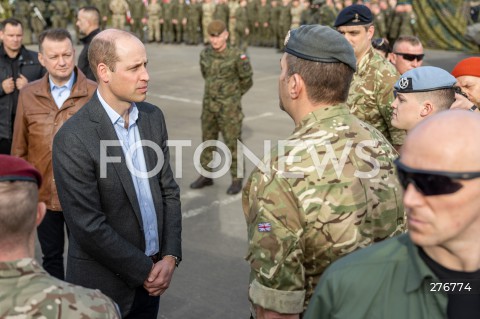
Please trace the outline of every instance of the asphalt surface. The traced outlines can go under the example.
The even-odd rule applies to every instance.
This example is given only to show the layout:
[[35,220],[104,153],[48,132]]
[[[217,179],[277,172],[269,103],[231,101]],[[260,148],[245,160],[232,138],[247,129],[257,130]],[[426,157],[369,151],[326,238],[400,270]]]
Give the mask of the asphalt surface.
[[[248,287],[249,267],[244,258],[247,246],[245,222],[241,204],[241,195],[227,195],[226,190],[231,181],[228,173],[224,176],[216,179],[214,185],[200,190],[191,190],[188,185],[199,176],[193,165],[194,151],[201,142],[200,114],[204,82],[200,74],[199,55],[204,46],[147,44],[147,49],[149,60],[148,66],[150,77],[149,91],[147,101],[160,107],[165,114],[170,140],[187,141],[191,146],[182,148],[181,157],[178,152],[179,148],[171,149],[173,167],[177,175],[181,191],[183,223],[183,261],[175,273],[170,287],[161,298],[159,318],[208,319],[231,319],[249,318]],[[269,48],[249,48],[248,52],[254,69],[254,86],[243,98],[242,103],[245,116],[243,130],[243,143],[259,158],[263,157],[265,144],[275,145],[276,141],[290,135],[294,128],[293,121],[278,108],[278,76],[280,72],[279,61],[282,55]],[[426,50],[425,65],[434,65],[450,71],[458,61],[466,57],[464,53]],[[247,177],[254,165],[248,158],[246,164]],[[37,243],[36,256],[40,261],[41,254]],[[77,47],[77,56],[82,48]]]

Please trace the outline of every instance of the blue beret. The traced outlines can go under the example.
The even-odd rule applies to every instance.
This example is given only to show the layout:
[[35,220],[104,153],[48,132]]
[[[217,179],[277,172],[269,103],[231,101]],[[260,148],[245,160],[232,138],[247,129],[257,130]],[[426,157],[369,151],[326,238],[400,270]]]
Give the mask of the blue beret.
[[334,27],[345,26],[351,26],[364,25],[372,23],[374,18],[372,13],[369,8],[363,5],[354,4],[343,9],[338,15],[334,23]]
[[352,46],[349,43],[341,34],[329,27],[318,25],[303,25],[298,28],[289,31],[285,40],[285,46],[284,51],[287,53],[303,59],[317,62],[330,63],[343,63],[349,66],[356,71],[356,60]]
[[396,83],[395,82],[394,89],[400,93],[405,93],[424,92],[452,88],[456,82],[456,78],[452,76],[449,72],[437,67],[427,66],[415,68],[404,73]]

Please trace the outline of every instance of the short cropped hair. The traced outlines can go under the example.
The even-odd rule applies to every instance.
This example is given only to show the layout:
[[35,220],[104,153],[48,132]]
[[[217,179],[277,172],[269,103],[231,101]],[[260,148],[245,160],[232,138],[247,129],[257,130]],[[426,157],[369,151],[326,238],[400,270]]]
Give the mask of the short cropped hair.
[[344,63],[326,63],[310,61],[287,54],[286,63],[287,61],[287,77],[297,74],[301,76],[306,86],[307,98],[313,103],[317,103],[321,102],[331,104],[343,103],[347,101],[351,82],[354,74],[354,70]]
[[395,42],[393,48],[394,53],[400,43],[406,42],[413,46],[418,46],[422,44],[418,37],[409,35],[405,35],[398,37]]
[[72,38],[70,33],[65,29],[55,28],[57,29],[48,29],[40,33],[38,40],[39,44],[39,52],[43,52],[43,50],[42,46],[45,39],[49,39],[51,40],[60,42],[66,39],[69,39],[73,47],[73,43]]
[[85,6],[81,8],[80,7],[79,11],[83,11],[91,15],[92,19],[91,21],[92,23],[97,25],[98,26],[100,22],[100,13],[98,8],[94,6]]
[[8,18],[4,20],[0,23],[0,27],[2,31],[6,26],[8,24],[13,25],[11,26],[16,26],[20,25],[22,28],[23,30],[23,26],[20,20],[13,18]]
[[453,88],[446,88],[448,89],[443,89],[432,91],[425,92],[415,93],[415,96],[418,102],[421,103],[426,100],[432,100],[438,111],[446,110],[450,108],[455,101],[455,92]]
[[119,59],[116,48],[116,38],[112,36],[107,38],[105,37],[100,37],[96,36],[93,39],[89,47],[88,54],[88,58],[91,70],[98,81],[97,67],[100,63],[104,63],[113,73],[116,67],[116,63]]
[[38,197],[38,189],[37,184],[29,181],[16,181],[12,182],[9,181],[5,182],[0,182],[0,242],[19,240],[26,238],[35,230],[36,222],[36,216]]

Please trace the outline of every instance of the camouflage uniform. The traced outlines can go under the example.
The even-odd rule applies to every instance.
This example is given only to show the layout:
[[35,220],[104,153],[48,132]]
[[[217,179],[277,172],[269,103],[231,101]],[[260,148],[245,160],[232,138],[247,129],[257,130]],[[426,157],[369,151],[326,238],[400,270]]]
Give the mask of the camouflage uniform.
[[201,18],[201,3],[198,3],[194,0],[187,5],[187,20],[186,33],[187,43],[197,45],[199,42],[199,33]]
[[160,27],[160,20],[163,19],[163,14],[162,7],[158,2],[156,3],[150,3],[147,8],[148,22],[147,21],[148,29],[148,41],[153,41],[160,42],[161,38]]
[[392,110],[391,105],[394,99],[393,92],[393,86],[398,79],[399,75],[394,66],[374,50],[371,46],[368,51],[360,61],[357,61],[357,70],[353,78],[350,89],[347,104],[354,115],[378,129],[393,145],[402,145],[406,134],[404,130],[397,129],[391,125]]
[[129,10],[129,8],[128,3],[124,0],[111,0],[109,4],[110,11],[112,12],[112,28],[123,30],[125,29],[126,15],[126,14]]
[[[205,88],[203,100],[203,106],[201,118],[202,124],[202,137],[203,141],[218,139],[219,132],[221,132],[226,145],[230,150],[232,157],[232,164],[230,170],[233,179],[237,178],[237,140],[241,140],[241,129],[243,116],[241,105],[241,97],[250,89],[253,84],[252,78],[253,72],[248,57],[236,48],[227,47],[223,52],[216,52],[209,46],[202,51],[200,57],[200,64],[202,76],[205,80]],[[212,159],[212,149],[208,148],[202,152],[201,163],[204,169],[208,170],[208,165]]]
[[202,5],[202,20],[203,40],[204,44],[207,44],[209,41],[209,36],[207,30],[208,25],[209,25],[212,20],[215,9],[215,4],[209,0],[210,2],[203,1],[205,2]]
[[[344,255],[382,240],[402,233],[405,229],[405,222],[401,188],[395,176],[393,161],[397,154],[388,141],[374,128],[352,116],[345,104],[320,108],[308,114],[297,126],[293,134],[288,138],[286,147],[273,147],[270,157],[263,160],[266,169],[255,168],[243,190],[243,207],[248,228],[248,253],[246,258],[251,267],[249,297],[254,304],[282,313],[302,313],[306,307],[320,276],[333,261]],[[290,176],[286,174],[300,174],[304,176]]]
[[235,29],[235,37],[236,39],[235,46],[244,52],[246,52],[248,45],[248,36],[246,33],[246,28],[247,30],[249,25],[247,8],[245,7],[239,6],[235,13],[236,18]]
[[52,25],[53,28],[59,28],[66,29],[67,27],[68,21],[70,14],[70,8],[68,2],[65,0],[54,0],[49,4],[48,9],[50,13]]
[[95,3],[95,5],[98,9],[100,13],[100,29],[104,30],[105,28],[106,30],[108,20],[109,12],[109,0],[97,0]]
[[98,290],[88,289],[59,280],[49,275],[31,257],[9,262],[0,262],[0,281],[2,289],[0,293],[0,318],[94,318],[98,319],[105,318],[120,318],[116,306],[113,301]]
[[22,44],[26,45],[30,45],[32,42],[32,36],[29,19],[30,21],[30,6],[28,1],[22,0],[18,0],[16,1],[15,2],[15,18],[19,20],[22,24],[23,28],[23,39]]
[[173,19],[174,19],[175,39],[176,43],[181,43],[185,40],[183,39],[186,26],[186,20],[187,22],[186,13],[186,6],[184,2],[184,0],[177,0],[177,1],[174,6]]
[[299,5],[295,7],[292,5],[290,10],[291,16],[291,24],[290,29],[294,29],[299,27],[300,25],[301,20],[301,16],[303,9],[301,5]]
[[230,45],[238,47],[236,44],[236,12],[239,7],[239,2],[234,0],[228,2],[229,12],[228,16],[229,18],[228,25],[229,37]]
[[290,4],[288,0],[283,0],[282,2],[282,6],[280,6],[279,21],[279,27],[278,40],[277,40],[280,46],[280,50],[283,50],[284,46],[284,40],[287,34],[290,29],[291,23],[291,19],[292,19],[290,11]]
[[331,27],[333,28],[334,23],[338,14],[334,7],[328,4],[325,4],[320,7],[320,20],[322,25]]
[[133,22],[131,24],[131,29],[130,31],[136,35],[143,43],[144,40],[144,32],[143,27],[144,25],[142,21],[146,16],[146,9],[145,5],[142,0],[129,0],[128,2],[132,20],[133,18]]
[[2,21],[7,18],[10,18],[12,15],[12,8],[9,1],[7,0],[4,0],[0,1],[0,21]]
[[[392,14],[392,18],[389,31],[389,37],[390,43],[394,43],[397,38],[403,35],[416,35],[414,28],[416,21],[415,12],[395,12],[395,10]],[[405,0],[401,1],[397,1],[397,6],[406,5],[412,5],[412,0]]]
[[265,1],[264,3],[260,3],[257,7],[257,20],[258,25],[257,36],[257,45],[264,46],[268,46],[270,43],[271,32],[269,23],[270,19],[271,11],[271,6]]
[[215,8],[213,15],[213,19],[216,20],[220,20],[224,22],[226,26],[228,26],[229,14],[229,8],[227,4],[221,0],[223,2],[218,2]]
[[279,21],[280,9],[279,2],[276,0],[272,1],[271,2],[271,7],[270,22],[269,22],[271,30],[271,45],[275,48],[279,49],[280,48],[279,41]]
[[[37,41],[40,34],[44,29],[46,26],[46,22],[41,20],[37,14],[37,11],[43,18],[45,20],[46,12],[46,5],[44,1],[40,0],[35,0],[31,2],[30,3],[30,24]],[[35,10],[37,7],[38,11]]]
[[173,43],[174,39],[173,24],[172,25],[173,13],[173,5],[170,0],[165,0],[162,5],[163,11],[163,23],[162,34],[163,42],[166,43]]

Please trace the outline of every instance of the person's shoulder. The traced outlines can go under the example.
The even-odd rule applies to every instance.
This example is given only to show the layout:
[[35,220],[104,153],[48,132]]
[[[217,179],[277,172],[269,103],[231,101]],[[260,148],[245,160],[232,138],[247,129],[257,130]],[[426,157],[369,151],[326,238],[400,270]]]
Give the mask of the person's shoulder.
[[19,94],[22,95],[32,94],[41,90],[42,86],[47,85],[48,85],[48,81],[46,81],[46,77],[48,77],[48,74],[45,74],[44,76],[39,79],[29,82],[19,91]]
[[27,63],[31,61],[32,62],[34,62],[39,63],[38,58],[38,52],[31,50],[27,49],[26,47],[22,46],[21,51],[21,55],[22,57]]
[[377,269],[382,269],[389,264],[396,264],[408,262],[409,257],[408,252],[409,246],[413,245],[410,241],[408,234],[402,234],[365,248],[360,249],[339,259],[330,266],[325,273],[325,277],[332,276],[339,277],[351,274],[357,277],[361,277],[363,273],[369,273]]
[[394,77],[399,77],[399,76],[398,72],[393,64],[383,57],[377,52],[373,50],[369,64],[371,68],[375,70],[377,73]]

